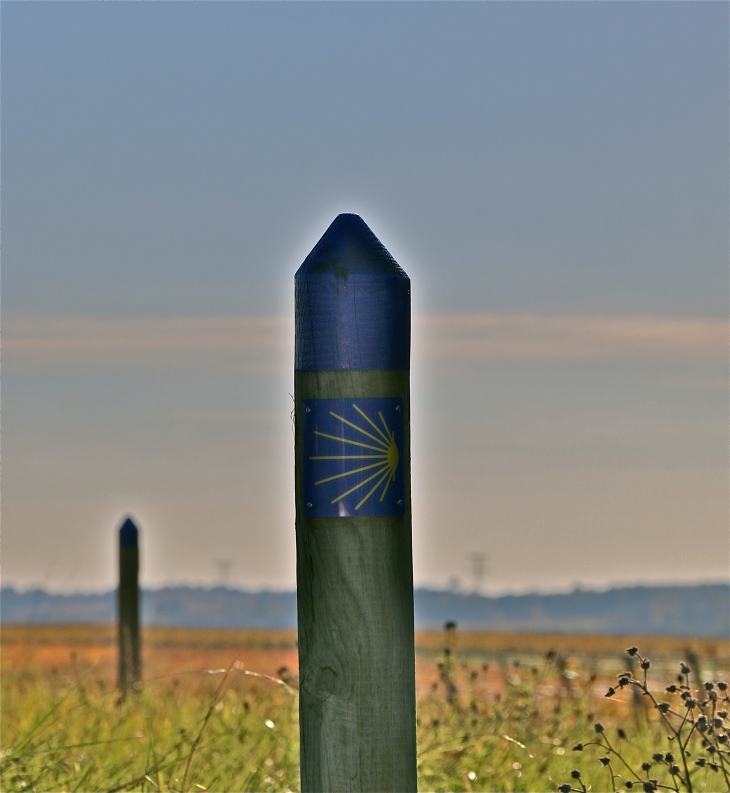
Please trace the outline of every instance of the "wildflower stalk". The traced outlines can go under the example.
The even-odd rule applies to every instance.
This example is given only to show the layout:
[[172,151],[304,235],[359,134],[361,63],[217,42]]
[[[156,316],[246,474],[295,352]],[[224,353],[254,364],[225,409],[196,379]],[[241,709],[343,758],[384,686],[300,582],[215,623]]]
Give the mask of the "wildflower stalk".
[[[727,734],[730,724],[726,723],[728,712],[717,708],[717,701],[729,702],[726,682],[705,682],[704,687],[707,698],[702,702],[702,687],[695,698],[690,679],[691,669],[685,662],[680,665],[679,685],[667,686],[667,693],[675,694],[679,692],[684,704],[682,713],[665,701],[660,702],[648,686],[648,671],[651,666],[649,659],[642,656],[636,646],[627,650],[629,657],[638,659],[643,673],[643,680],[636,679],[631,671],[621,673],[618,677],[617,688],[633,687],[648,698],[659,713],[660,721],[670,734],[668,739],[678,748],[681,769],[671,751],[665,753],[657,752],[652,756],[653,762],[664,764],[673,784],[663,784],[657,779],[649,779],[649,773],[653,763],[646,761],[641,764],[646,777],[642,778],[624,758],[619,750],[612,745],[602,724],[596,723],[594,727],[599,736],[597,740],[577,745],[574,749],[581,752],[588,745],[600,746],[607,751],[609,756],[600,758],[600,762],[608,767],[611,774],[612,786],[615,791],[615,777],[610,756],[618,758],[637,782],[627,781],[626,786],[629,790],[637,783],[648,793],[660,789],[672,790],[678,793],[681,785],[688,793],[693,793],[692,773],[688,761],[688,748],[693,738],[700,736],[702,748],[710,754],[709,763],[705,756],[699,757],[694,764],[699,768],[707,768],[722,774],[730,790],[730,751],[727,747],[730,740]],[[605,696],[610,698],[616,694],[616,690],[612,685]],[[559,790],[572,790],[571,785],[562,785]],[[710,713],[709,721],[706,711]]]

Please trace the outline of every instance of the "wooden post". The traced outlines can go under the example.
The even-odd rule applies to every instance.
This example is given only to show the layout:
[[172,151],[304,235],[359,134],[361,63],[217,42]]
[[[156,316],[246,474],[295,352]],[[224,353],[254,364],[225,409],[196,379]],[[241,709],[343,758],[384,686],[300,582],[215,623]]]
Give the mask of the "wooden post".
[[119,567],[118,610],[118,679],[122,697],[126,696],[128,686],[138,688],[141,681],[141,670],[139,624],[139,587],[138,583],[139,561],[139,553],[138,530],[132,519],[128,517],[119,529]]
[[296,342],[295,365],[297,574],[300,691],[301,791],[416,791],[416,757],[414,628],[410,480],[410,279],[358,215],[339,214],[299,269],[295,279]]

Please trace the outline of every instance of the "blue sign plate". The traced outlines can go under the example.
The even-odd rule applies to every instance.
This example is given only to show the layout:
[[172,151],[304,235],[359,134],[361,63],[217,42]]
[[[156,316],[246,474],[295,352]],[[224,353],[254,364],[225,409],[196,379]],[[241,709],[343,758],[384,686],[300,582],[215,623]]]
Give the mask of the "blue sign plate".
[[304,513],[308,517],[398,516],[405,512],[405,462],[403,458],[404,419],[403,403],[400,398],[365,398],[307,400],[303,402],[304,461],[303,468]]

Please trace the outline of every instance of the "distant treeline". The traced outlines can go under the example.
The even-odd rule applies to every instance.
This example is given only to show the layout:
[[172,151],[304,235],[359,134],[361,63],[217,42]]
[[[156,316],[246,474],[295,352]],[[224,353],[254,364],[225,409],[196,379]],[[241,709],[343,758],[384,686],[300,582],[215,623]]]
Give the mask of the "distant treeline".
[[[730,636],[730,584],[692,586],[649,586],[618,588],[600,592],[578,589],[568,594],[531,594],[494,597],[420,588],[415,591],[415,619],[417,628],[441,628],[446,621],[454,621],[467,630],[526,631],[535,632],[659,634],[718,638]],[[296,626],[296,594],[292,592],[249,592],[222,587],[198,588],[182,586],[142,591],[142,624],[163,626],[292,628]],[[58,595],[48,593],[41,589],[19,592],[10,587],[0,590],[0,618],[4,624],[55,623],[103,623],[115,620],[115,593]]]

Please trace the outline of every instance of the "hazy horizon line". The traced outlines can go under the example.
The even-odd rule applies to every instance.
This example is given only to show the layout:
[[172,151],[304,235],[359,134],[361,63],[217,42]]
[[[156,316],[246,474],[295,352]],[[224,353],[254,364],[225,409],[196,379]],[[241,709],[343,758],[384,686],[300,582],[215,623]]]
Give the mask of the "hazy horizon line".
[[[463,596],[477,595],[489,598],[510,596],[533,595],[547,596],[583,592],[603,593],[611,591],[639,588],[693,588],[705,586],[730,586],[730,579],[711,578],[690,580],[615,582],[601,585],[588,582],[573,582],[569,585],[552,587],[546,586],[496,587],[492,590],[485,586],[478,588],[464,586],[456,589],[434,583],[414,583],[414,590],[428,590]],[[220,588],[247,594],[296,594],[296,587],[283,588],[262,586],[247,588],[231,583],[170,582],[159,585],[140,585],[141,591],[158,591],[180,588],[210,590]],[[60,590],[38,584],[25,586],[3,583],[0,592],[11,589],[19,594],[41,591],[48,595],[65,597],[107,595],[116,591],[116,587],[69,590]]]

